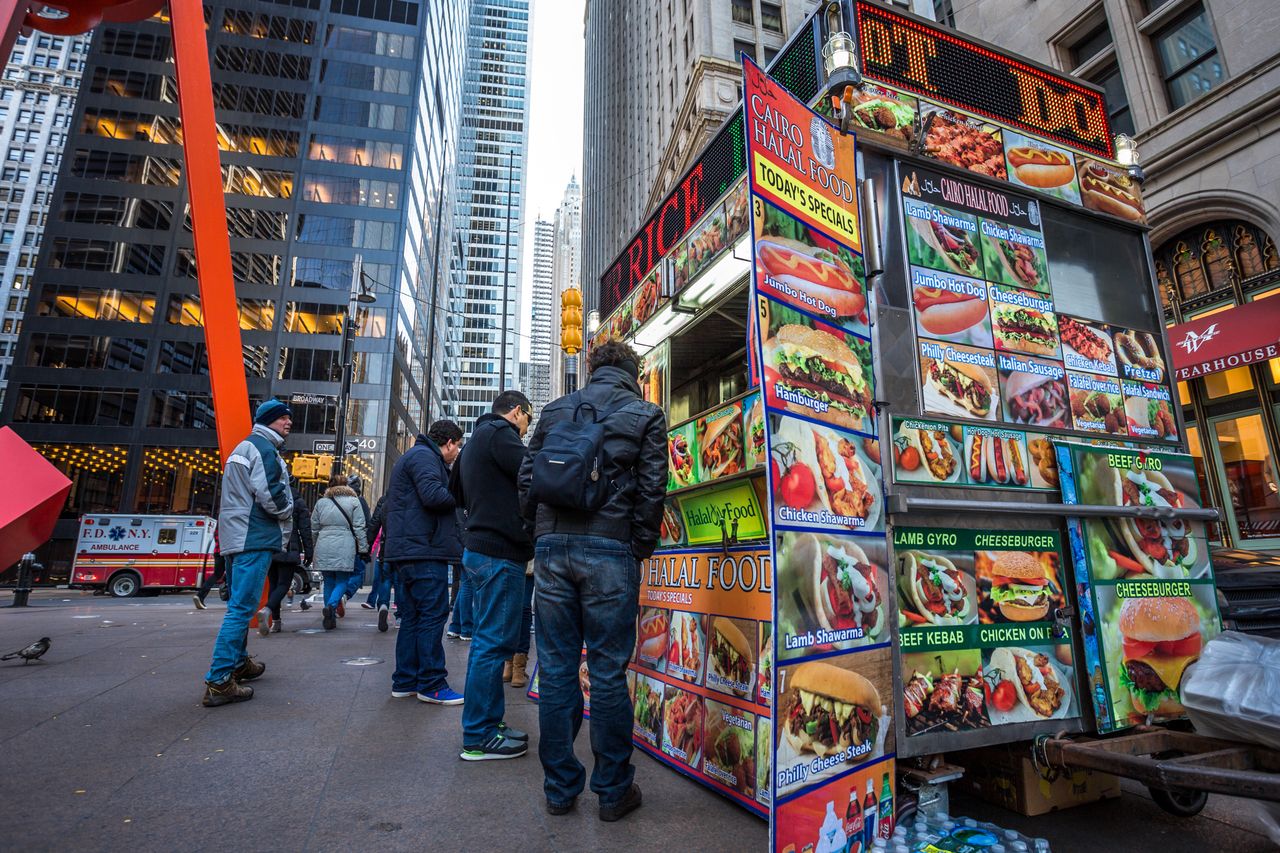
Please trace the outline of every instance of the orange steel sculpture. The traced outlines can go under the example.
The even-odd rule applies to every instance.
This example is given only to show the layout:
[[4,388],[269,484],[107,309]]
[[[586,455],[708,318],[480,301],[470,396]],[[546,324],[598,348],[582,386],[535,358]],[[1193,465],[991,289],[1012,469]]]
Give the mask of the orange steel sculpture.
[[[223,464],[251,426],[224,198],[203,7],[200,0],[172,0],[168,5],[172,31],[185,163],[206,344],[219,447]],[[54,35],[68,36],[83,33],[101,24],[135,22],[149,18],[166,5],[162,0],[55,0],[49,2],[0,1],[0,58],[8,59],[18,32],[36,30]]]

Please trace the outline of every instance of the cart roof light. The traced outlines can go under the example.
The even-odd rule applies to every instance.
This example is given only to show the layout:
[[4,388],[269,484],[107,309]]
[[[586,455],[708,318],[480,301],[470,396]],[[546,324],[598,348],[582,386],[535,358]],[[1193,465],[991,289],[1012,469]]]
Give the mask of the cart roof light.
[[637,350],[642,350],[646,352],[679,332],[692,318],[693,314],[675,311],[670,303],[661,308],[637,333],[632,341]]
[[696,311],[715,301],[741,277],[749,273],[751,265],[749,235],[744,235],[732,248],[718,259],[691,284],[686,287],[676,298],[677,308],[686,311]]

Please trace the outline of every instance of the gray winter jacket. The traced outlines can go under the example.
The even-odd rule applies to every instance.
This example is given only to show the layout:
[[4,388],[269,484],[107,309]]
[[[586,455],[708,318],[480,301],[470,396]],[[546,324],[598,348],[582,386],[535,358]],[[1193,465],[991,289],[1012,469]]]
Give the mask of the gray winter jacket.
[[314,553],[312,569],[319,571],[354,571],[357,554],[366,554],[369,550],[365,520],[358,497],[352,488],[345,486],[336,486],[329,488],[313,507],[311,518],[314,537]]
[[285,439],[265,425],[255,425],[247,438],[239,443],[228,460],[224,473],[218,522],[220,553],[226,558],[242,552],[258,550],[277,552],[284,551],[292,529],[293,501],[287,468],[278,452]]

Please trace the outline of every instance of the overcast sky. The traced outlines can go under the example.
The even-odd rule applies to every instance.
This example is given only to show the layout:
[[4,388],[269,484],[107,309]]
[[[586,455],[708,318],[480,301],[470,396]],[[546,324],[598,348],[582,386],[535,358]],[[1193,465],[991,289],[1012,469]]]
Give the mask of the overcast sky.
[[523,272],[523,308],[521,322],[520,359],[528,359],[530,331],[527,320],[531,303],[532,264],[534,224],[539,217],[551,221],[571,177],[576,174],[581,182],[584,71],[583,38],[584,0],[532,0],[531,18],[528,177],[525,202]]

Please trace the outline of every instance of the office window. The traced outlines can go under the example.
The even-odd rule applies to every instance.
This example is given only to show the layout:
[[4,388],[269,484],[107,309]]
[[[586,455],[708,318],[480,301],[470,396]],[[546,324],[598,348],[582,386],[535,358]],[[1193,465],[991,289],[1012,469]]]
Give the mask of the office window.
[[1152,38],[1172,110],[1177,109],[1205,94],[1225,80],[1226,72],[1218,52],[1208,17],[1202,5],[1197,4]]
[[1105,21],[1098,27],[1079,39],[1071,50],[1075,66],[1079,66],[1112,47],[1113,41],[1108,25]]
[[36,309],[37,316],[49,316],[73,318],[108,320],[141,323],[149,323],[153,320],[156,298],[154,294],[134,291],[107,290],[69,285],[44,285]]
[[754,25],[754,14],[752,4],[752,0],[732,0],[732,18],[735,22],[750,25]]
[[756,59],[756,45],[752,42],[735,39],[733,43],[734,47],[733,52],[734,61],[738,61],[740,55],[744,53],[753,59]]
[[1135,134],[1135,129],[1128,99],[1121,73],[1118,65],[1109,65],[1106,69],[1094,75],[1090,75],[1090,79],[1104,90],[1104,97],[1108,112],[1111,128],[1114,133],[1125,133],[1131,135]]
[[761,21],[761,25],[764,30],[777,33],[784,33],[782,8],[774,3],[760,2]]

